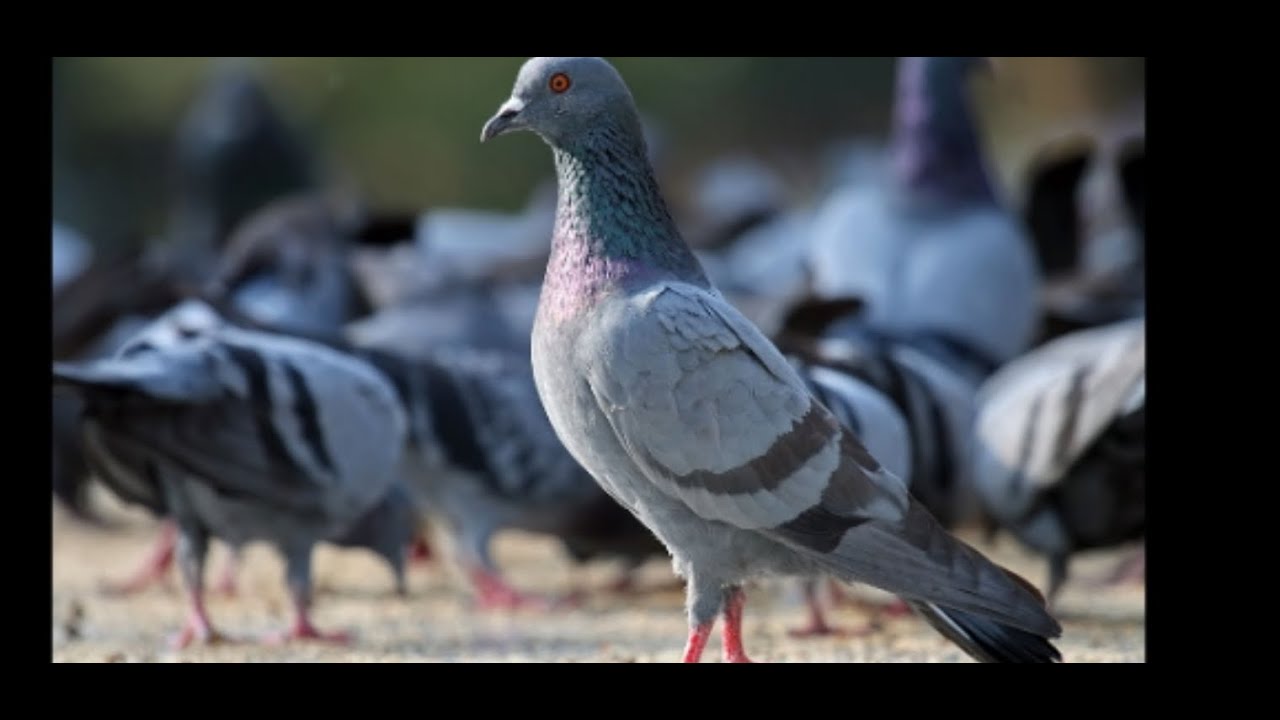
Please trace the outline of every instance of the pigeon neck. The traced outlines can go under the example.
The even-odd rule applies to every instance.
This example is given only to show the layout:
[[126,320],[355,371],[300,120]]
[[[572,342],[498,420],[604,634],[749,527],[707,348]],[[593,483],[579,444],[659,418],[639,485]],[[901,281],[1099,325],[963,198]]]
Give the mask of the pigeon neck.
[[610,290],[632,288],[663,279],[675,279],[710,287],[701,268],[680,235],[662,197],[638,135],[605,123],[573,144],[553,147],[558,179],[558,203],[543,297],[554,316],[563,318],[575,315]]
[[894,180],[899,187],[916,196],[932,200],[958,200],[995,203],[996,199],[985,169],[983,155],[966,92],[968,58],[903,58],[899,65],[893,121],[891,148]]

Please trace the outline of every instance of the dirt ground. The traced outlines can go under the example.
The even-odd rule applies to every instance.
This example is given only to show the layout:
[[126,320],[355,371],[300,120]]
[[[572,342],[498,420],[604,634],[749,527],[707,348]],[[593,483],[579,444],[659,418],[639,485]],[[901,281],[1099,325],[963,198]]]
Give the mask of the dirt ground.
[[[456,574],[441,562],[440,545],[432,563],[409,570],[409,598],[395,597],[390,569],[362,551],[318,547],[314,563],[316,624],[324,630],[348,630],[355,640],[347,647],[307,642],[271,648],[254,639],[289,623],[289,610],[280,561],[272,548],[256,544],[246,551],[237,598],[210,595],[209,610],[215,625],[238,642],[170,651],[166,642],[186,614],[176,570],[162,583],[128,599],[107,597],[98,590],[100,580],[126,576],[144,556],[156,532],[155,522],[112,509],[113,528],[103,529],[79,524],[54,507],[53,539],[53,661],[64,662],[668,662],[678,660],[686,632],[682,590],[675,586],[669,563],[654,561],[642,570],[639,595],[621,596],[602,590],[619,572],[607,562],[574,567],[550,540],[511,532],[496,543],[495,557],[517,587],[553,593],[579,588],[590,591],[580,608],[560,611],[480,612],[472,609],[469,596]],[[749,588],[744,632],[747,651],[757,662],[969,662],[967,657],[914,616],[887,620],[879,631],[861,637],[794,639],[786,631],[803,623],[805,613],[799,590],[789,583],[770,583]],[[1079,557],[1056,612],[1065,630],[1057,644],[1067,662],[1145,662],[1145,589],[1140,585],[1102,587],[1098,582],[1135,548]],[[985,552],[1040,585],[1045,577],[1045,564],[1005,537],[991,548],[965,536]],[[844,628],[864,627],[870,617],[857,608],[837,608],[829,617]],[[226,548],[216,544],[207,567],[211,577],[221,570]],[[719,661],[718,628],[703,661]]]

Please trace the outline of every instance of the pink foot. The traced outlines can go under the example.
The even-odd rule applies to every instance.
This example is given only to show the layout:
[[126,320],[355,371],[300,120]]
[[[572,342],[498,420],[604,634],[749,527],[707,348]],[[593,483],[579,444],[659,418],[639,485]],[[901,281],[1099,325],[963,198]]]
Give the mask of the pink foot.
[[229,637],[212,628],[207,618],[196,614],[191,614],[178,633],[171,637],[168,644],[172,650],[184,650],[196,641],[206,645],[222,644],[233,642]]
[[575,591],[564,597],[556,598],[522,592],[513,588],[497,575],[483,570],[472,571],[472,579],[477,595],[478,608],[482,610],[511,610],[530,608],[546,611],[581,605],[585,595],[580,591]]
[[429,565],[433,557],[433,553],[430,546],[425,539],[421,537],[416,537],[410,549],[409,558],[411,564],[416,565]]
[[167,521],[162,525],[160,533],[154,542],[148,557],[129,579],[122,581],[112,581],[108,580],[100,582],[100,591],[107,596],[126,596],[138,593],[163,579],[172,565],[177,536],[176,525],[171,521]]
[[275,646],[282,645],[292,641],[300,641],[304,640],[346,645],[352,644],[353,638],[351,634],[345,631],[324,632],[318,629],[308,621],[296,622],[292,628],[287,631],[268,634],[263,639],[264,644]]

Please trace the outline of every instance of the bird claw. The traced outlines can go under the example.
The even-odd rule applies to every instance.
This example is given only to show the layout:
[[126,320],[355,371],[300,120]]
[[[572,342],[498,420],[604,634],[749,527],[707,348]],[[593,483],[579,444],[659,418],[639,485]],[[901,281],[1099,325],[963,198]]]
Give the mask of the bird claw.
[[168,641],[168,645],[171,650],[178,651],[188,648],[192,643],[197,641],[201,644],[209,646],[236,643],[234,639],[212,628],[207,624],[194,621],[188,621],[179,632],[173,635]]
[[309,624],[296,626],[286,631],[270,633],[262,638],[262,644],[270,646],[279,646],[295,641],[307,640],[342,645],[350,645],[353,641],[353,637],[348,631],[334,631],[330,632],[322,631]]

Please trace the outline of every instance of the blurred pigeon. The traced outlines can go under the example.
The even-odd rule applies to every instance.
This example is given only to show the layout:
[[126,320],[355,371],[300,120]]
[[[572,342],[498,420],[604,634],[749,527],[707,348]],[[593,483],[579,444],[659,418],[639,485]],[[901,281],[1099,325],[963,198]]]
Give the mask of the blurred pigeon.
[[1017,221],[1003,209],[984,167],[983,155],[966,94],[966,80],[981,58],[902,58],[899,63],[888,183],[875,188],[851,187],[838,191],[824,202],[814,222],[811,261],[815,291],[827,299],[854,297],[865,303],[864,322],[878,330],[912,337],[927,336],[953,354],[991,370],[1026,349],[1037,329],[1039,284],[1034,257]]
[[330,334],[338,332],[344,324],[368,311],[348,264],[348,253],[363,222],[363,212],[355,200],[336,193],[315,193],[282,198],[255,212],[236,229],[206,290],[213,297],[226,296],[240,312],[267,325],[303,334]]
[[507,528],[549,534],[560,539],[573,559],[583,561],[597,557],[623,559],[627,575],[647,559],[664,551],[649,532],[608,498],[558,441],[537,395],[527,357],[455,348],[437,349],[426,357],[410,358],[376,351],[362,353],[393,380],[409,417],[410,443],[404,475],[429,514],[438,519],[452,538],[457,560],[475,589],[482,608],[509,608],[546,602],[510,587],[502,578],[488,550],[493,535]]
[[1026,544],[1050,558],[1048,596],[1052,601],[1066,580],[1070,554],[1140,539],[1145,529],[1145,318],[1139,318],[1065,335],[1008,364],[989,380],[979,396],[980,408],[975,425],[974,480],[985,504],[1005,528]]
[[178,131],[174,161],[174,185],[176,190],[167,235],[176,253],[177,268],[193,277],[198,277],[210,265],[234,228],[262,205],[277,198],[317,187],[320,169],[312,152],[273,100],[261,80],[255,63],[249,58],[223,58],[213,63],[208,81],[190,107]]
[[183,323],[184,316],[204,316],[197,325],[207,323],[212,310],[193,302],[182,305],[110,359],[81,364],[54,363],[54,387],[70,387],[85,398],[84,430],[91,464],[112,490],[126,500],[173,517],[179,530],[178,555],[192,610],[174,645],[216,638],[203,603],[203,564],[210,537],[219,537],[236,546],[255,540],[269,540],[283,553],[296,618],[286,637],[343,640],[345,635],[324,633],[314,628],[309,617],[311,548],[321,539],[374,550],[390,563],[403,589],[403,561],[412,533],[412,511],[407,493],[396,477],[407,427],[390,384],[368,364],[311,342],[220,325],[204,331]]
[[385,307],[372,315],[350,322],[343,331],[348,340],[359,347],[380,349],[409,357],[425,357],[442,347],[459,346],[504,352],[527,354],[539,289],[539,284],[518,282],[474,282],[415,298],[402,304]]
[[1143,169],[1144,157],[1144,114],[1140,104],[1110,119],[1089,121],[1086,126],[1060,130],[1040,149],[1029,170],[1023,211],[1046,282],[1042,298],[1046,316],[1041,342],[1075,330],[1103,325],[1142,314],[1145,306],[1145,254]]
[[631,94],[614,68],[600,58],[534,58],[521,67],[512,95],[482,129],[481,141],[515,130],[533,130],[552,147],[559,183],[559,210],[532,343],[536,385],[557,435],[600,485],[655,533],[674,555],[676,571],[686,579],[691,634],[683,659],[698,662],[718,613],[725,612],[724,652],[728,661],[748,662],[742,645],[743,583],[751,577],[832,575],[878,587],[902,596],[940,632],[976,658],[989,661],[1053,661],[1060,656],[1047,639],[1061,633],[1035,588],[946,533],[907,491],[811,393],[776,348],[719,295],[676,230],[648,163]]

